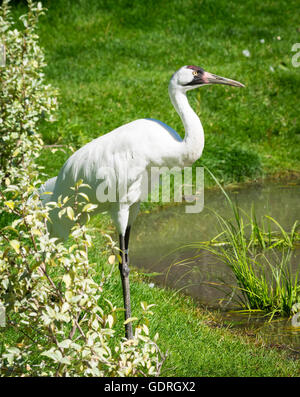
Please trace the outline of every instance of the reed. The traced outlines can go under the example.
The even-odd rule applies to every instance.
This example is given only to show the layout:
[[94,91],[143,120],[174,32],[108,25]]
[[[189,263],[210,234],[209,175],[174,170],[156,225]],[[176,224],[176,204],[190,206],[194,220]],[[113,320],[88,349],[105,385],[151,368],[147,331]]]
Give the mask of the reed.
[[[300,301],[300,295],[299,272],[291,272],[291,254],[300,240],[299,227],[298,221],[295,222],[290,232],[285,231],[283,227],[272,217],[266,216],[259,223],[255,214],[254,206],[252,206],[251,213],[247,214],[238,207],[230,198],[213,174],[208,171],[223,192],[232,210],[232,219],[226,219],[221,215],[214,211],[221,231],[215,238],[208,242],[202,242],[195,244],[198,248],[207,250],[215,255],[231,269],[237,282],[237,287],[231,287],[238,289],[237,299],[243,308],[250,310],[263,310],[271,316],[278,315],[290,316],[292,312],[292,306]],[[273,231],[275,226],[277,230]]]

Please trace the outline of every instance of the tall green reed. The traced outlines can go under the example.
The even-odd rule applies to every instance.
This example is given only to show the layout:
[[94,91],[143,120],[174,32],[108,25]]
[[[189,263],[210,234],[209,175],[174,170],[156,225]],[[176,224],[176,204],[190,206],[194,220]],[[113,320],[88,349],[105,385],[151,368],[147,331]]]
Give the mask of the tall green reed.
[[[232,219],[227,219],[213,210],[220,228],[220,232],[215,238],[208,242],[202,242],[195,244],[198,248],[207,250],[216,256],[230,268],[236,279],[238,292],[237,299],[241,306],[247,310],[261,310],[267,313],[272,317],[278,314],[288,316],[292,313],[292,306],[300,300],[299,271],[293,272],[291,268],[291,256],[296,244],[300,241],[299,226],[298,220],[294,224],[290,233],[286,232],[282,226],[273,218],[266,215],[262,221],[258,222],[253,205],[250,214],[245,213],[235,204],[211,172],[207,169],[224,194],[232,210]],[[277,230],[273,231],[275,225]]]

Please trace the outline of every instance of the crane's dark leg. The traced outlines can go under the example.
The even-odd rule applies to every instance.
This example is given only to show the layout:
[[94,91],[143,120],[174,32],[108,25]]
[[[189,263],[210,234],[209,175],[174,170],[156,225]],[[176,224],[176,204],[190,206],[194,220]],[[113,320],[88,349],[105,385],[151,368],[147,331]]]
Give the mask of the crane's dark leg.
[[[120,235],[119,237],[120,243],[121,255],[122,261],[119,265],[119,268],[122,282],[123,294],[124,305],[125,311],[125,320],[131,317],[130,289],[129,278],[128,254],[129,234],[130,230],[128,227],[124,236]],[[125,332],[127,339],[132,339],[133,335],[132,322],[130,322],[125,325]]]
[[130,230],[131,227],[129,225],[126,229],[125,236],[125,257],[127,265],[129,266],[129,251],[128,253],[129,248],[129,244]]

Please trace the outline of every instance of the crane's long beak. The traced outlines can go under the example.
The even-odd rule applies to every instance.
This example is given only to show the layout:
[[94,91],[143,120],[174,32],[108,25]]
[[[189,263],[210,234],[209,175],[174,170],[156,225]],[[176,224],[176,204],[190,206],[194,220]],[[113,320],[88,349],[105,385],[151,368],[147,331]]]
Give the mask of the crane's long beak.
[[206,84],[221,84],[233,86],[238,87],[245,87],[243,84],[237,81],[229,79],[212,74],[208,72],[204,72],[202,79]]

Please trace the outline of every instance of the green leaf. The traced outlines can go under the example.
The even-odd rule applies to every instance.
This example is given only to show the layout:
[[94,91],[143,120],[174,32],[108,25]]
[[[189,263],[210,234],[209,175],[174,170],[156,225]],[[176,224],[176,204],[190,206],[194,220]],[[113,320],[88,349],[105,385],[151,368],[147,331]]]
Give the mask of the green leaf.
[[71,207],[67,207],[67,215],[70,220],[74,220],[75,217],[73,209]]
[[131,317],[129,318],[125,321],[124,322],[123,324],[125,325],[131,322],[136,321],[139,319],[136,317]]
[[62,356],[62,355],[59,351],[55,351],[52,349],[49,350],[41,353],[42,356],[45,356],[50,358],[56,362],[60,360],[61,360]]
[[83,207],[82,212],[89,212],[93,211],[96,207],[97,209],[97,205],[96,205],[89,203],[87,204]]
[[61,210],[60,210],[58,214],[58,217],[61,218],[61,216],[65,214],[66,210],[65,208]]
[[4,204],[12,210],[14,209],[15,205],[13,201],[11,200],[7,201],[5,201]]
[[63,341],[58,343],[58,347],[63,348],[69,348],[72,342],[72,340],[71,339],[67,339]]
[[109,326],[109,328],[112,328],[114,323],[114,319],[112,315],[108,315],[107,320],[107,322]]
[[65,297],[67,301],[70,301],[72,299],[73,295],[74,294],[70,291],[66,291],[65,293]]
[[71,279],[70,273],[69,275],[68,273],[64,275],[63,277],[63,281],[65,284],[67,289],[68,288],[69,288],[72,282],[72,277]]
[[19,254],[20,252],[20,242],[16,240],[12,240],[11,239],[10,244],[15,251]]
[[85,199],[85,200],[89,202],[89,198],[85,193],[79,192],[81,193],[77,193]]

